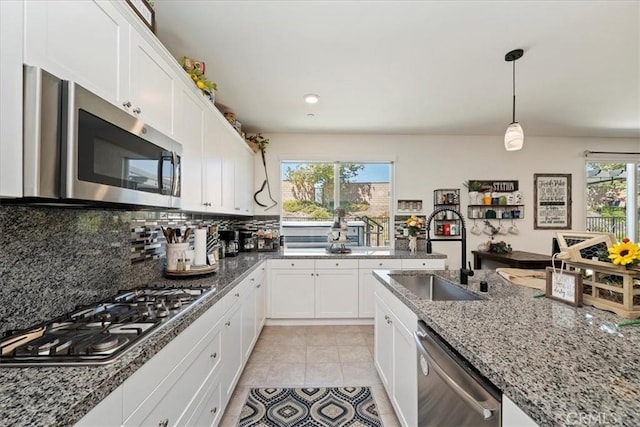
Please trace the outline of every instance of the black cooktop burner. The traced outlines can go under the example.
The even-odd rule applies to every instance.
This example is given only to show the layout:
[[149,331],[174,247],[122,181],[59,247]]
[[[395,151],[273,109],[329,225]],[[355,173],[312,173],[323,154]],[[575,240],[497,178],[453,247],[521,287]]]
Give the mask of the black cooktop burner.
[[[141,288],[130,291],[124,291],[107,300],[91,306],[81,307],[70,313],[53,320],[25,330],[8,332],[0,341],[0,367],[9,366],[41,366],[102,364],[111,362],[121,355],[134,344],[139,342],[148,336],[150,332],[176,317],[192,303],[209,291],[215,291],[214,287],[195,288]],[[35,330],[41,331],[43,326],[45,331],[34,335]]]

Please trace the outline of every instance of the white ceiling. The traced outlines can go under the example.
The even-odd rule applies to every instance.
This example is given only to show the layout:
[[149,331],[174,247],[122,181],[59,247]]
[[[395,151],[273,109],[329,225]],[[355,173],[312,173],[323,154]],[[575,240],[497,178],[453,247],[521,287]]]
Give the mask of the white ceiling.
[[[364,133],[450,135],[502,135],[511,120],[512,64],[504,60],[505,53],[518,47],[526,51],[516,63],[516,118],[523,126],[526,135],[557,136],[640,137],[640,1],[622,1],[252,1],[156,0],[157,35],[175,57],[187,56],[206,61],[206,76],[218,84],[217,102],[235,112],[244,130],[265,132]],[[303,94],[318,93],[321,101],[313,107],[304,103]]]

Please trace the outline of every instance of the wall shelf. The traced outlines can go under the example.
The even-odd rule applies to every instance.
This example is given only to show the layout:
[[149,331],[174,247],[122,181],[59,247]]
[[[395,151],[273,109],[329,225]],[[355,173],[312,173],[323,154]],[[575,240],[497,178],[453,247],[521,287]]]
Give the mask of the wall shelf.
[[[434,235],[437,236],[452,237],[459,236],[461,232],[461,221],[452,212],[446,211],[444,212],[438,213],[434,219]],[[434,210],[441,208],[449,208],[459,212],[460,208],[460,189],[436,189],[434,192]]]
[[398,200],[397,203],[397,210],[396,208],[397,213],[421,213],[423,208],[423,200]]
[[520,219],[524,218],[524,205],[469,205],[467,215],[468,219]]

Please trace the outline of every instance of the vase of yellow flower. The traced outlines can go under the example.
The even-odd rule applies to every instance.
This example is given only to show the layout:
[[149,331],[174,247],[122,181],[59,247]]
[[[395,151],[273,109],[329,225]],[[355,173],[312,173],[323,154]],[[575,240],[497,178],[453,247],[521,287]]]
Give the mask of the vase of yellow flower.
[[616,243],[607,249],[609,253],[608,257],[614,265],[624,266],[628,269],[634,269],[640,262],[640,247],[638,244],[634,243],[628,238],[624,238],[621,242]]
[[409,237],[409,248],[412,253],[415,253],[417,249],[417,237],[420,231],[424,224],[424,219],[415,215],[411,215],[405,222],[406,227]]

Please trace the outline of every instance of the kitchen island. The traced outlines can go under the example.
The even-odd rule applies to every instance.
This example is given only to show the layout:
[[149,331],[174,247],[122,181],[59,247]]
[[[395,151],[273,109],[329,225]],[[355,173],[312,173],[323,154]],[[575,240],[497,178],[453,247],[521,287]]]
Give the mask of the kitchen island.
[[263,261],[271,259],[285,259],[305,257],[316,258],[387,259],[441,259],[446,257],[441,254],[412,254],[406,251],[387,250],[374,253],[369,249],[350,254],[328,255],[322,250],[308,251],[304,254],[297,252],[252,252],[221,260],[219,269],[216,273],[201,277],[190,277],[182,279],[156,278],[146,286],[196,286],[211,287],[210,291],[186,309],[181,315],[154,332],[144,341],[133,347],[114,362],[106,365],[51,367],[0,367],[0,426],[72,426],[136,372],[148,361],[258,268]]
[[[640,426],[640,370],[640,329],[636,326],[618,328],[615,324],[624,320],[610,313],[589,307],[576,308],[544,298],[532,297],[539,291],[511,284],[491,270],[480,270],[471,278],[468,286],[459,285],[482,297],[479,301],[427,301],[416,296],[389,275],[408,273],[400,271],[378,271],[374,273],[380,282],[479,371],[513,401],[540,426],[581,425],[613,425]],[[443,271],[436,274],[458,283],[457,271]],[[478,292],[481,279],[489,282],[489,292],[485,294]]]

